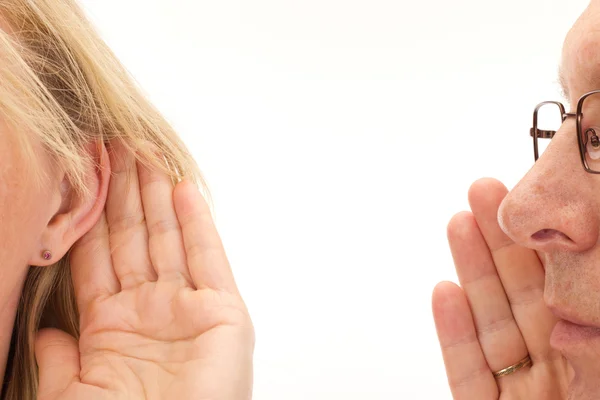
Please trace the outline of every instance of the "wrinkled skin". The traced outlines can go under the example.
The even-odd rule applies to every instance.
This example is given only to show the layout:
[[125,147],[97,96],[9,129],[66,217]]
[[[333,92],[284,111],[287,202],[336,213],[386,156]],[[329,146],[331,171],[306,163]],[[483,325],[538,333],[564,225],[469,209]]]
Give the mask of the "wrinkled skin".
[[[598,243],[600,227],[600,175],[587,174],[582,166],[578,149],[574,118],[568,118],[541,158],[510,192],[497,181],[486,179],[475,182],[468,193],[471,211],[458,214],[449,222],[448,236],[460,284],[440,283],[433,292],[433,311],[450,386],[455,399],[562,399],[583,400],[600,398],[600,247]],[[571,110],[575,109],[578,100],[583,94],[600,88],[600,1],[593,0],[571,30],[564,42],[562,64],[563,81]],[[534,363],[508,376],[495,378],[492,373],[518,362],[529,353]],[[560,329],[567,325],[564,319],[585,327],[585,338],[574,340]]]

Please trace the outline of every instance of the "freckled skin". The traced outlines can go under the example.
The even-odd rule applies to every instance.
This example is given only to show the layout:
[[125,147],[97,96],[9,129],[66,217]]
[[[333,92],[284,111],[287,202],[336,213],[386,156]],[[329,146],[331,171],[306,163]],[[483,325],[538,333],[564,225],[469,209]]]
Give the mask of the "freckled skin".
[[[32,164],[32,160],[24,159],[15,135],[20,133],[11,130],[0,117],[0,258],[2,262],[0,266],[0,380],[4,375],[5,367],[16,310],[23,283],[28,269],[28,263],[43,244],[42,234],[47,223],[60,204],[60,194],[53,184],[39,189],[28,174],[34,169],[25,167]],[[37,162],[46,167],[50,167],[50,159],[38,148]]]
[[[581,163],[575,133],[575,121],[568,118],[544,154],[505,198],[499,210],[499,223],[508,236],[520,245],[536,250],[545,267],[545,277],[544,300],[549,306],[557,308],[583,321],[588,325],[600,327],[600,175],[586,174]],[[600,89],[600,1],[594,0],[571,29],[565,41],[563,51],[562,70],[567,88],[571,110],[575,109],[579,97],[587,92]],[[575,371],[575,377],[570,386],[569,399],[600,399],[600,339],[595,339],[562,352]]]

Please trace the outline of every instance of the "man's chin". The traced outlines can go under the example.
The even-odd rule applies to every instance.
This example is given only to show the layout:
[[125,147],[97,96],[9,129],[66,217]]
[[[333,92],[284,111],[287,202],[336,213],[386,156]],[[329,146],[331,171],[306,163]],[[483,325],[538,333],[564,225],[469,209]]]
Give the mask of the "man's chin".
[[600,328],[589,326],[577,325],[567,321],[561,320],[556,325],[552,333],[550,341],[551,346],[565,357],[572,369],[572,378],[570,381],[567,398],[570,400],[600,400]]
[[567,400],[595,400],[600,399],[600,387],[597,381],[593,381],[591,382],[585,378],[581,378],[576,374],[572,381],[570,382]]

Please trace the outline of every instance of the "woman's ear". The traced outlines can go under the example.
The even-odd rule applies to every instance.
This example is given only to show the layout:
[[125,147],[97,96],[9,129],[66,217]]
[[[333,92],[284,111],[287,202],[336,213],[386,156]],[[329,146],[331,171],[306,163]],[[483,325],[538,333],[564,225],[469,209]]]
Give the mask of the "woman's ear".
[[53,264],[65,255],[75,242],[91,229],[98,221],[102,215],[105,207],[111,172],[109,157],[104,143],[89,143],[87,150],[94,161],[85,175],[85,184],[88,189],[89,195],[79,195],[64,176],[52,195],[57,205],[54,213],[41,234],[39,248],[30,256],[29,265],[36,266],[44,266]]

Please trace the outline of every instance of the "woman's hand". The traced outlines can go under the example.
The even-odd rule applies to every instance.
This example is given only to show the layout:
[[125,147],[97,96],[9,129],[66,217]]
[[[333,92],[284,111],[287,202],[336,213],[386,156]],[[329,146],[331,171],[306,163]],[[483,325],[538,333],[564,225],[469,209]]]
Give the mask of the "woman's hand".
[[169,177],[141,166],[118,145],[111,154],[112,175],[105,213],[93,229],[76,244],[71,253],[72,272],[81,320],[81,334],[79,342],[63,332],[51,329],[41,331],[35,347],[40,371],[39,400],[97,399],[169,399],[246,400],[252,397],[252,365],[254,334],[250,317],[235,284],[225,252],[204,199],[193,183],[184,180],[174,188]]
[[[525,399],[530,400],[565,399],[572,372],[562,355],[550,347],[549,337],[557,320],[543,302],[544,269],[534,251],[515,244],[500,229],[497,219],[498,207],[508,191],[501,183],[488,179],[476,182],[470,189],[469,200],[472,211],[457,214],[448,225],[448,237],[461,287],[447,282],[438,283],[433,293],[433,312],[450,386],[454,399]],[[522,360],[529,353],[533,364],[508,375],[495,378],[493,374]]]

